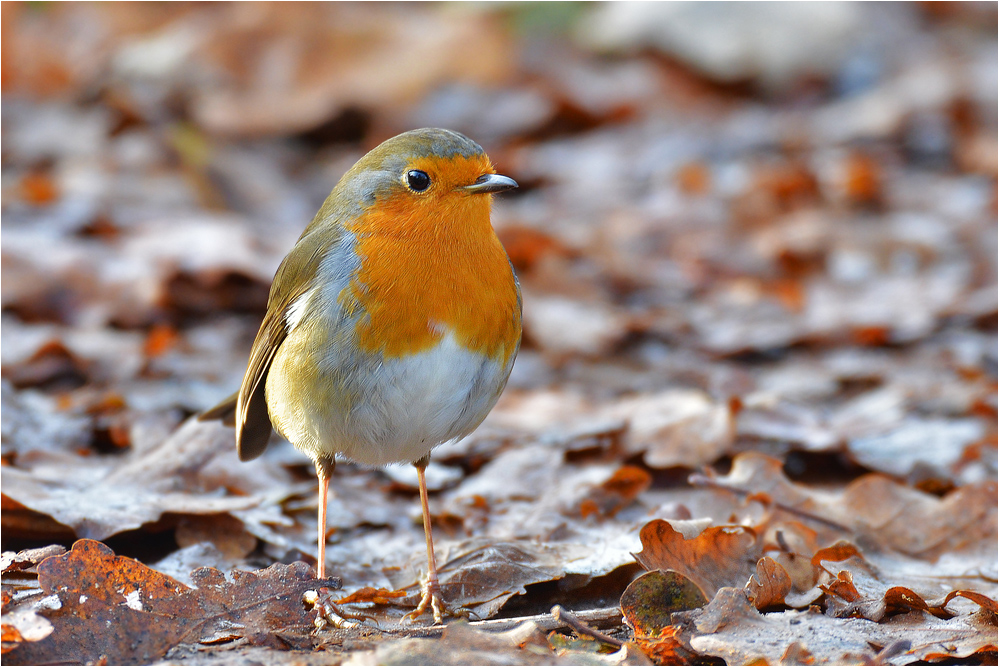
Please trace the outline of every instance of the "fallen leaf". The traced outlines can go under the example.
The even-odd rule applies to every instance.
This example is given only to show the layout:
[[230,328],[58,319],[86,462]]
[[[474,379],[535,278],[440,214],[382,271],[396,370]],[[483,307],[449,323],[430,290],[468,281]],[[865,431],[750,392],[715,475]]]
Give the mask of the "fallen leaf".
[[3,552],[0,561],[3,573],[12,572],[30,572],[35,570],[35,568],[41,561],[50,556],[58,556],[66,551],[62,545],[50,545],[45,547],[28,549],[17,552]]
[[679,466],[695,468],[713,463],[729,450],[733,436],[733,416],[727,403],[714,401],[707,393],[695,390],[670,390],[632,398],[626,398],[608,406],[603,413],[609,418],[625,420],[628,424],[627,447],[630,452],[643,452],[643,461],[651,467],[660,468]]
[[[167,439],[95,480],[68,478],[57,480],[43,479],[26,470],[5,466],[2,470],[4,496],[32,510],[45,515],[74,530],[77,536],[100,539],[158,520],[165,513],[207,515],[251,509],[260,505],[254,496],[221,496],[215,491],[198,489],[197,472],[218,454],[232,449],[231,432],[218,425],[190,420]],[[182,491],[185,478],[189,481],[191,491]],[[276,523],[282,523],[279,511],[273,513]]]
[[919,612],[896,616],[882,623],[857,618],[837,619],[812,610],[759,614],[741,590],[724,587],[707,607],[675,615],[680,640],[700,654],[722,658],[730,665],[779,664],[789,656],[801,656],[808,651],[814,663],[823,665],[869,663],[875,659],[873,647],[887,648],[901,642],[908,648],[886,659],[896,665],[932,659],[959,658],[996,651],[996,626],[976,620],[974,616],[957,617],[947,620],[936,619]]
[[644,574],[632,581],[621,596],[620,603],[623,617],[636,636],[648,639],[661,637],[664,631],[671,626],[671,615],[675,612],[694,609],[705,606],[708,602],[700,588],[687,578],[677,572],[656,570]]
[[707,599],[713,598],[720,588],[730,586],[743,586],[751,576],[760,549],[755,531],[748,527],[733,525],[709,527],[691,539],[686,539],[665,520],[653,520],[645,525],[640,532],[643,550],[634,557],[647,570],[675,571],[688,578],[699,587]]
[[60,341],[53,340],[40,347],[28,360],[21,364],[5,367],[4,377],[17,389],[31,388],[41,388],[47,391],[60,390],[64,391],[82,386],[90,380],[91,364],[77,356]]
[[619,469],[607,480],[599,486],[594,488],[581,503],[581,515],[585,518],[592,514],[600,518],[612,517],[625,507],[634,501],[637,496],[648,488],[653,479],[648,472],[638,467],[626,465]]
[[635,641],[638,646],[655,665],[688,665],[694,663],[697,656],[678,639],[678,630],[672,626],[666,626],[660,632],[658,636],[652,637],[637,636]]
[[758,453],[747,452],[736,455],[729,475],[711,477],[704,481],[757,499],[762,492],[778,509],[794,514],[797,519],[805,518],[830,537],[843,537],[847,530],[879,547],[925,558],[935,558],[946,552],[977,549],[979,545],[995,544],[997,537],[997,485],[992,481],[967,485],[954,490],[940,498],[900,484],[881,474],[868,474],[854,480],[841,493],[831,494],[792,483],[783,473],[781,461]]
[[[511,597],[525,593],[527,585],[557,580],[565,573],[563,556],[557,547],[478,539],[451,546],[451,555],[444,559],[437,559],[442,598],[452,606],[465,609],[476,619],[486,619],[493,616]],[[413,589],[414,594],[398,603],[415,606],[419,600],[419,589],[414,582],[399,582],[404,573],[393,575],[393,585],[399,588]],[[414,558],[421,566],[426,564],[424,555],[418,553]]]
[[792,589],[792,579],[784,568],[769,556],[765,556],[758,560],[755,573],[748,582],[745,588],[749,599],[759,611],[785,605],[785,597]]
[[393,599],[401,598],[407,596],[407,592],[400,590],[389,590],[384,588],[364,587],[352,593],[337,600],[336,604],[365,603],[373,603],[381,605],[388,605],[392,603]]
[[245,638],[251,642],[287,644],[276,637],[286,629],[299,629],[304,635],[312,626],[311,615],[301,600],[305,591],[323,586],[340,588],[338,579],[316,580],[310,568],[300,562],[292,565],[277,564],[261,572],[234,572],[232,582],[216,569],[204,568],[192,574],[197,588],[190,588],[131,559],[116,555],[102,543],[85,539],[77,542],[67,554],[47,558],[39,567],[39,582],[45,595],[59,601],[56,607],[37,611],[52,623],[55,631],[35,642],[22,644],[10,653],[10,661],[21,664],[79,663],[104,661],[110,664],[140,664],[161,658],[170,648],[182,642],[212,642],[220,638]]

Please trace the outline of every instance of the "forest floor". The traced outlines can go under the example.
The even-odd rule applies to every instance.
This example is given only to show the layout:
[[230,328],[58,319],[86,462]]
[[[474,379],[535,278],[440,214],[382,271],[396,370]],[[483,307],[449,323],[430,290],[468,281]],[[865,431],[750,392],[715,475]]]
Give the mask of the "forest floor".
[[[997,663],[997,41],[995,4],[810,4],[755,4],[441,5],[210,3],[3,3],[2,441],[3,655],[5,664],[687,664]],[[310,460],[276,436],[262,459],[239,463],[231,429],[195,417],[238,388],[275,269],[336,181],[366,150],[400,131],[430,125],[466,132],[522,187],[495,198],[493,221],[524,288],[524,339],[509,384],[495,409],[473,435],[435,449],[427,475],[444,598],[468,619],[399,624],[417,602],[425,555],[414,468],[337,465],[329,506],[328,581],[315,580],[316,481]]]

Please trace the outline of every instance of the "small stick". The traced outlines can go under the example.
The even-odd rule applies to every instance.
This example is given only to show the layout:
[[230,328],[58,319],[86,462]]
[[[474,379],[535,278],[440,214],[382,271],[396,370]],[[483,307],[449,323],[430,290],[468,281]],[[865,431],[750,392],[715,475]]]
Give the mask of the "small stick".
[[592,628],[571,613],[557,605],[552,608],[551,613],[555,620],[562,622],[578,634],[585,635],[606,644],[619,648],[623,646],[623,642],[607,634]]
[[[512,618],[483,620],[468,623],[471,627],[492,632],[501,632],[511,630],[526,622],[531,622],[537,625],[542,632],[547,632],[570,627],[569,623],[563,618],[556,618],[550,613],[544,614]],[[577,612],[573,617],[592,630],[588,634],[593,632],[593,626],[608,628],[622,625],[622,614],[619,607],[611,607]],[[438,636],[445,630],[446,626],[441,624],[432,626],[393,630],[393,632],[406,637],[423,636]],[[612,639],[613,644],[619,642]]]

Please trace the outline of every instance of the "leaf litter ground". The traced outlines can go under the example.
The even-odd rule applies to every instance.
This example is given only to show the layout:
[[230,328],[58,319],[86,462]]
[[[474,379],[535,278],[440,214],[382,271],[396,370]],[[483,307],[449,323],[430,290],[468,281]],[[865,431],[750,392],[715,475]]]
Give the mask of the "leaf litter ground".
[[[5,663],[384,663],[527,664],[996,662],[997,647],[996,9],[844,6],[808,25],[853,25],[855,59],[833,58],[791,81],[781,77],[824,49],[769,62],[736,83],[677,43],[610,31],[616,12],[640,12],[620,25],[657,25],[669,37],[676,7],[593,7],[543,20],[533,6],[452,13],[435,8],[227,6],[72,5],[37,8],[4,4],[5,43],[17,57],[5,58],[2,337],[3,650]],[[525,290],[524,343],[506,393],[477,433],[437,449],[427,472],[445,597],[471,620],[444,629],[397,624],[418,600],[424,540],[411,467],[338,467],[330,509],[330,582],[313,580],[315,485],[310,463],[278,441],[259,462],[238,463],[229,429],[191,418],[238,386],[274,269],[339,175],[379,138],[430,123],[475,136],[522,189],[495,202],[494,221]],[[418,78],[401,78],[395,67],[426,34],[439,35]],[[719,23],[710,17],[683,23],[709,32]],[[281,53],[287,68],[265,67],[267,55]],[[246,55],[269,76],[247,76]],[[529,27],[564,20],[563,33]],[[299,42],[321,45],[303,62]]]

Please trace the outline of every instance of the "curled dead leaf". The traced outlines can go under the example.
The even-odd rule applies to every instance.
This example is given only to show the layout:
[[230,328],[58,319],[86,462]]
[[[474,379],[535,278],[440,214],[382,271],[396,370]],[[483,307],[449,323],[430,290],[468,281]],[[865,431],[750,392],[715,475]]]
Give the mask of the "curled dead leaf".
[[364,587],[352,593],[337,600],[336,604],[367,603],[373,603],[381,605],[388,605],[395,599],[406,597],[408,593],[404,590],[389,590],[384,588]]
[[755,573],[748,582],[745,588],[749,599],[758,610],[762,611],[770,608],[779,607],[785,604],[784,597],[792,590],[792,579],[786,570],[777,562],[769,556],[765,556],[758,560]]
[[992,613],[995,618],[998,614],[998,602],[981,593],[965,590],[957,590],[949,593],[941,604],[942,608],[955,598],[960,597],[973,601],[983,609]]
[[838,541],[836,544],[819,550],[812,557],[811,562],[813,566],[822,567],[822,561],[832,561],[837,562],[844,561],[852,557],[861,557],[860,553],[854,545],[846,541]]
[[636,637],[636,643],[649,659],[657,665],[689,665],[696,656],[679,641],[677,628],[669,626],[662,629],[657,637]]
[[862,598],[854,584],[852,574],[848,571],[840,571],[834,580],[831,582],[820,586],[821,589],[828,594],[839,598],[849,602],[854,602]]

